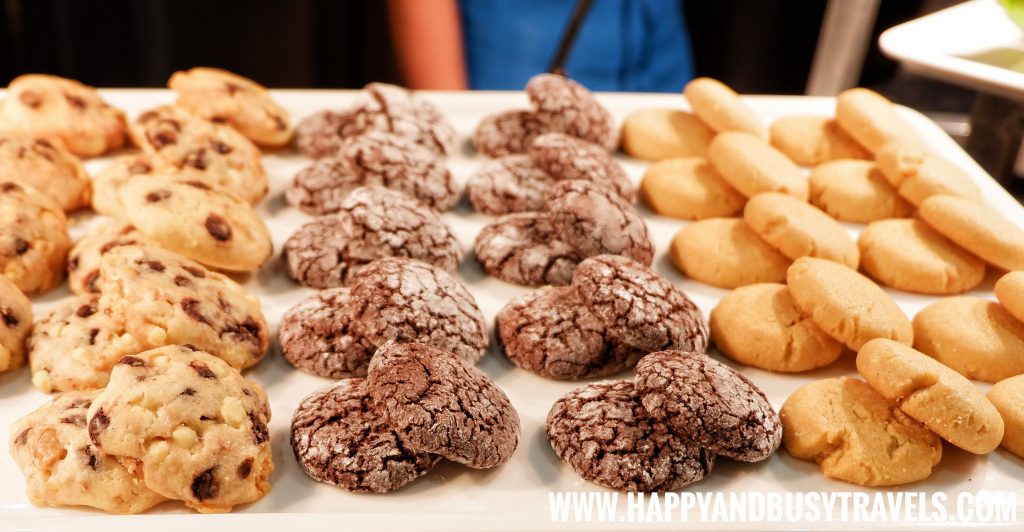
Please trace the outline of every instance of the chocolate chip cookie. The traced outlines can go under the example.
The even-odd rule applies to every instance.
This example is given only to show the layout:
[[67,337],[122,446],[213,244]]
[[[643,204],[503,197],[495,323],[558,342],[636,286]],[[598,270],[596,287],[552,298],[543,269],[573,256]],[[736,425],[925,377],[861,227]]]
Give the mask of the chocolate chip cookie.
[[266,195],[268,188],[268,179],[262,164],[259,150],[243,135],[229,126],[208,121],[191,114],[176,106],[161,106],[141,114],[132,125],[130,131],[133,141],[157,161],[162,173],[173,173],[185,179],[224,187],[250,203],[255,204]]
[[0,174],[6,178],[32,187],[46,195],[68,212],[76,210],[89,204],[90,198],[90,184],[89,177],[82,165],[75,156],[47,140],[40,138],[31,138],[0,135]]
[[477,125],[472,135],[472,142],[476,151],[488,157],[494,158],[509,155],[526,153],[534,138],[546,131],[548,127],[547,123],[532,110],[510,110],[489,115],[482,119]]
[[406,138],[386,132],[372,131],[347,140],[341,148],[340,154],[348,163],[355,176],[365,185],[386,187],[403,192],[440,211],[448,210],[458,202],[461,194],[442,158],[431,150]]
[[271,147],[286,146],[290,141],[294,131],[289,124],[289,113],[273,100],[265,87],[249,79],[221,69],[205,67],[197,67],[186,71],[175,72],[168,81],[168,87],[178,92],[178,105],[201,117],[214,122],[228,124],[256,143]]
[[364,379],[345,379],[329,385],[303,399],[292,417],[291,445],[297,460],[307,475],[318,481],[336,485],[349,491],[384,493],[396,490],[431,470],[441,459],[437,455],[408,449],[393,430],[374,411]]
[[530,212],[543,210],[547,193],[556,180],[534,165],[528,155],[507,155],[484,163],[470,176],[466,184],[467,196],[476,211],[484,214],[499,215],[517,212]]
[[190,346],[175,345],[155,349],[121,359],[112,372],[109,384],[92,402],[87,415],[88,435],[94,445],[106,453],[141,463],[146,486],[165,497],[182,501],[188,506],[201,512],[226,512],[234,506],[256,501],[270,490],[269,476],[273,469],[268,422],[270,418],[269,402],[259,385],[244,378],[224,361]]
[[547,213],[535,212],[507,214],[488,224],[478,233],[474,245],[475,257],[485,272],[494,277],[511,283],[532,286],[548,284],[555,285],[567,285],[571,281],[572,271],[580,261],[580,257],[572,247],[559,239]]
[[[102,170],[92,177],[92,208],[100,213],[116,217],[122,215],[125,211],[117,195],[118,189],[136,175],[148,175],[156,173],[158,161],[145,153],[121,156],[115,159]],[[161,165],[160,173],[173,173],[174,169]]]
[[556,74],[539,74],[530,79],[526,87],[526,92],[540,120],[547,124],[547,131],[554,131],[564,133],[603,147],[608,150],[614,150],[618,144],[618,131],[611,115],[594,97],[587,89],[575,81]]
[[554,403],[547,417],[547,434],[554,453],[586,480],[621,491],[672,491],[703,479],[711,472],[716,456],[695,442],[676,433],[666,424],[651,417],[642,404],[631,381],[603,381],[579,388],[567,394]]
[[519,416],[506,395],[488,376],[451,352],[420,343],[391,343],[378,350],[371,362],[366,384],[375,409],[408,448],[421,452],[434,453],[474,468],[491,468],[505,463],[516,449],[520,434]]
[[6,98],[0,101],[0,133],[46,139],[81,157],[93,157],[122,147],[125,142],[125,117],[122,111],[108,105],[93,88],[74,80],[42,74],[26,74],[18,77],[11,81],[7,88]]
[[116,219],[105,219],[94,225],[74,246],[68,254],[67,266],[69,288],[73,294],[99,294],[100,266],[102,255],[119,246],[136,245],[150,247],[160,247],[157,243],[136,229],[130,224]]
[[557,180],[577,180],[588,181],[616,194],[629,204],[635,203],[637,196],[636,187],[621,165],[602,147],[562,133],[546,133],[537,137],[529,146],[529,154],[535,166]]
[[107,383],[111,369],[121,357],[141,352],[145,349],[126,329],[124,316],[120,311],[102,306],[97,295],[79,296],[61,303],[37,320],[26,344],[34,386],[45,392],[98,389],[104,387]]
[[370,345],[351,333],[352,325],[351,321],[354,304],[347,287],[325,289],[305,298],[292,307],[282,315],[279,330],[279,340],[283,355],[287,361],[300,370],[334,379],[365,376],[370,359],[376,350],[376,346]]
[[228,277],[208,270],[197,263],[174,253],[161,249],[136,246],[123,246],[110,250],[101,260],[100,303],[104,306],[125,315],[127,331],[147,348],[176,344],[192,344],[219,357],[238,370],[256,365],[268,349],[268,329],[257,299]]
[[560,240],[567,243],[583,258],[603,254],[622,255],[647,265],[652,263],[654,252],[654,246],[649,236],[647,227],[637,211],[618,196],[590,182],[576,180],[560,182],[550,189],[547,208],[554,231]]
[[249,271],[258,268],[271,255],[272,247],[269,230],[264,222],[248,203],[225,189],[199,181],[155,176],[137,176],[119,188],[118,198],[126,210],[122,215],[141,232],[168,249],[184,255],[208,266],[231,271]]
[[44,292],[53,288],[63,280],[66,256],[72,245],[68,231],[67,220],[62,208],[48,197],[30,187],[21,185],[11,181],[0,181],[0,275],[4,275],[26,294]]
[[285,244],[284,253],[289,275],[298,282],[318,289],[344,285],[358,269],[375,260],[393,256],[407,257],[428,263],[450,272],[457,269],[461,256],[461,247],[451,230],[435,211],[403,193],[381,187],[359,187],[342,201],[336,214],[311,221],[302,226]]
[[17,368],[24,364],[25,357],[24,346],[25,341],[33,325],[33,315],[30,300],[9,280],[4,276],[0,274],[0,372]]
[[547,378],[569,380],[599,377],[613,374],[633,366],[646,352],[615,341],[607,336],[605,328],[586,308],[581,298],[572,287],[559,287],[547,286],[509,301],[495,316],[496,335],[507,357],[519,367]]
[[438,268],[413,259],[395,257],[382,259],[371,263],[355,274],[350,281],[351,297],[354,302],[350,328],[352,334],[376,348],[389,341],[406,342],[421,342],[456,354],[470,364],[478,363],[487,347],[489,337],[483,316],[473,297],[463,285],[448,273]]
[[717,454],[741,461],[754,462],[766,459],[779,447],[782,437],[781,421],[762,391],[746,377],[725,365],[700,353],[677,351],[662,351],[649,354],[640,360],[636,367],[635,387],[643,405],[652,418],[662,421],[677,433],[686,435]]
[[12,457],[26,478],[27,495],[30,502],[40,506],[87,506],[118,514],[134,514],[142,512],[162,502],[166,499],[145,485],[140,465],[132,460],[119,460],[103,451],[91,441],[86,426],[87,410],[98,394],[98,391],[70,392],[56,396],[53,400],[15,422],[11,428],[10,448]]
[[685,293],[671,282],[634,261],[619,256],[603,255],[586,259],[575,269],[572,278],[572,285],[580,295],[585,305],[608,330],[610,335],[622,342],[650,352],[670,349],[702,353],[706,350],[708,342],[707,324],[701,311]]

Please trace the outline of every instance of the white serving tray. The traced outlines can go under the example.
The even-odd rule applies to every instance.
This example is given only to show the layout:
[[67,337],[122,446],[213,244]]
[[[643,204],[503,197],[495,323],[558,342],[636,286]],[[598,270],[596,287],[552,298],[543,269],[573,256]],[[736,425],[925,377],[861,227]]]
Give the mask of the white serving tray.
[[[166,503],[142,516],[111,516],[85,509],[35,507],[27,502],[22,475],[8,455],[8,426],[49,398],[32,387],[27,369],[0,375],[0,528],[68,530],[150,529],[202,529],[271,530],[291,529],[544,530],[616,528],[623,529],[771,529],[800,527],[799,523],[552,523],[548,503],[548,491],[605,491],[579,478],[552,453],[545,435],[544,418],[555,399],[584,383],[550,381],[514,367],[491,342],[492,346],[480,366],[507,392],[522,418],[522,439],[514,456],[506,465],[490,471],[476,471],[446,463],[404,489],[385,495],[353,494],[309,479],[295,462],[289,443],[290,416],[301,398],[330,381],[294,370],[281,356],[275,340],[268,358],[246,375],[263,385],[271,400],[274,415],[270,425],[275,470],[270,495],[229,515],[197,515],[178,503]],[[796,460],[782,450],[761,464],[739,464],[722,458],[709,479],[689,487],[688,491],[875,491],[824,478],[815,464]],[[985,457],[976,457],[947,445],[942,461],[929,480],[897,489],[901,491],[976,491],[980,489],[1024,491],[1024,463],[1001,449]],[[484,160],[472,153],[467,137],[483,115],[528,104],[523,93],[424,93],[441,107],[459,131],[461,147],[448,161],[460,183]],[[477,265],[470,250],[475,234],[492,218],[473,212],[466,201],[445,215],[467,252],[458,274],[476,298],[489,323],[506,301],[529,290],[487,277]],[[275,250],[280,251],[287,237],[310,217],[287,205],[282,196],[293,174],[310,161],[289,150],[267,153],[263,160],[270,177],[270,194],[258,208],[272,230]],[[934,149],[969,171],[992,208],[1008,218],[1024,224],[1024,209],[932,122],[908,108],[899,111]],[[287,277],[277,255],[257,273],[239,280],[260,298],[274,337],[282,312],[314,290],[300,287]],[[681,278],[665,255],[671,238],[686,222],[656,216],[641,205],[657,247],[654,268],[681,286],[707,314],[727,291]],[[826,377],[855,374],[852,353],[828,368],[797,375],[775,374],[734,364],[763,389],[776,409],[801,385]],[[793,113],[833,114],[832,98],[753,96],[744,99],[767,121]],[[296,120],[320,109],[344,107],[356,93],[349,91],[274,91]],[[682,95],[602,94],[598,96],[620,122],[631,111],[647,107],[687,107]],[[103,90],[104,97],[133,116],[146,108],[173,101],[173,93],[161,90]],[[891,292],[910,317],[935,298]],[[34,311],[37,316],[69,295],[65,287],[35,298]],[[623,158],[631,177],[639,181],[646,164]],[[76,215],[76,237],[90,222],[91,214]],[[988,279],[974,295],[990,298],[993,279]],[[858,528],[858,524],[817,524],[812,528]],[[105,160],[88,161],[90,172],[103,167]],[[902,529],[907,527],[896,522],[876,526]]]
[[882,33],[879,39],[879,45],[883,52],[900,61],[910,70],[929,77],[1018,100],[1024,99],[1024,34],[1011,20],[995,0],[972,0],[896,26]]

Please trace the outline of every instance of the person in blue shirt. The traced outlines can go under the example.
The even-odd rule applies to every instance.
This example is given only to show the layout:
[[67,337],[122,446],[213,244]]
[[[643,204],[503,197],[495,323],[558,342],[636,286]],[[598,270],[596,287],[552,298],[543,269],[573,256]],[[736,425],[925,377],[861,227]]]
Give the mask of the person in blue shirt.
[[[530,76],[548,70],[577,0],[389,0],[389,13],[398,63],[407,84],[413,89],[465,89],[518,90],[523,88]],[[583,21],[564,68],[566,74],[591,89],[601,91],[678,92],[693,76],[693,62],[681,0],[595,0]]]

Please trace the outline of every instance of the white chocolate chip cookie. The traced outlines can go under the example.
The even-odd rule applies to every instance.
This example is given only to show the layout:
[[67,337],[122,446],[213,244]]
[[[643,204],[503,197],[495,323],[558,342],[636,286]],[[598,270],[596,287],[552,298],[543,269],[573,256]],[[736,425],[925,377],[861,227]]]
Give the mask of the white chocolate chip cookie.
[[63,279],[66,256],[71,246],[66,217],[60,206],[35,189],[9,181],[0,181],[0,275],[4,275],[26,294],[44,292],[58,285]]
[[10,281],[0,274],[0,372],[20,367],[24,362],[24,342],[33,324],[33,317],[30,300]]
[[78,159],[67,151],[42,138],[36,139],[24,137],[0,136],[0,175],[19,183],[33,187],[55,201],[66,211],[73,211],[89,204],[90,190],[90,183],[88,175]]

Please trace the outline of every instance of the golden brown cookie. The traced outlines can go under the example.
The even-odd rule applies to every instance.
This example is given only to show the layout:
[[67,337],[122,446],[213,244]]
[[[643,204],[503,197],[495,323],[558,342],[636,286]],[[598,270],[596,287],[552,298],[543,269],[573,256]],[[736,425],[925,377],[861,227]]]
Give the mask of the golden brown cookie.
[[870,152],[875,153],[886,143],[892,140],[899,140],[915,146],[922,145],[920,138],[914,129],[897,113],[894,105],[888,99],[873,91],[863,88],[853,88],[839,94],[836,101],[836,121],[840,127]]
[[771,144],[797,164],[808,166],[814,166],[829,161],[841,159],[869,159],[871,154],[850,137],[834,120],[823,116],[807,115],[791,115],[776,120],[770,127]]
[[746,198],[727,183],[707,160],[699,157],[666,159],[650,166],[642,179],[640,186],[640,193],[646,204],[655,212],[661,215],[681,219],[700,219],[735,215],[743,208]]
[[866,343],[858,352],[857,369],[868,383],[885,398],[898,404],[901,410],[956,446],[976,454],[987,454],[999,445],[1004,433],[1004,425],[998,411],[969,380],[937,361],[901,343],[879,338]]
[[4,275],[26,294],[45,292],[55,287],[63,280],[66,257],[72,245],[68,230],[66,215],[58,204],[32,187],[20,185],[11,181],[0,181],[0,275]]
[[1024,323],[1017,320],[998,303],[984,299],[960,296],[941,299],[930,304],[919,312],[913,319],[915,348],[971,379],[993,382],[1024,373]]
[[966,172],[958,166],[932,152],[911,146],[899,141],[893,141],[884,145],[876,154],[876,162],[879,170],[900,195],[914,205],[918,205],[930,196],[941,194],[958,196],[978,202],[982,201],[980,191]]
[[808,196],[808,183],[803,171],[788,158],[765,141],[746,132],[728,132],[717,135],[709,147],[708,159],[727,182],[745,196],[750,197],[763,192],[782,192],[806,201]]
[[718,350],[737,362],[771,371],[790,372],[801,372],[829,365],[839,357],[843,346],[824,332],[814,322],[800,314],[787,287],[777,283],[758,283],[737,288],[722,298],[710,314],[710,330],[712,339]]
[[10,281],[4,276],[0,274],[0,373],[23,365],[25,360],[25,341],[33,327],[33,314],[30,300]]
[[90,192],[90,183],[89,176],[77,158],[66,150],[42,138],[7,136],[0,135],[0,175],[7,179],[35,188],[56,202],[67,212],[76,210],[89,204]]
[[718,80],[702,77],[690,81],[684,88],[684,94],[692,107],[695,114],[715,131],[720,133],[727,131],[741,131],[746,132],[766,141],[768,137],[768,133],[760,117],[747,106],[733,90]]
[[967,199],[946,195],[936,195],[919,204],[918,213],[919,217],[955,243],[988,262],[1005,270],[1024,270],[1024,230],[1010,221],[1004,218],[985,205]]
[[1019,457],[1024,458],[1024,375],[1003,380],[995,384],[986,395],[988,399],[999,412],[1004,422],[1005,429],[1001,446]]
[[1024,271],[1013,271],[1004,275],[995,283],[994,292],[1001,305],[1012,315],[1021,322],[1024,322]]
[[635,111],[626,117],[622,127],[621,140],[623,151],[631,156],[647,160],[658,161],[671,158],[686,157],[705,157],[708,145],[716,133],[693,113],[675,109],[653,108]]
[[809,176],[809,202],[838,220],[857,223],[866,223],[880,219],[909,217],[913,212],[913,206],[903,199],[884,177],[873,162],[849,159],[826,162],[814,168]]
[[926,294],[955,294],[969,290],[981,282],[985,274],[985,262],[953,243],[923,222],[913,219],[888,219],[869,223],[860,234],[857,243],[861,253],[861,269],[871,277],[888,286],[902,290]]
[[909,345],[913,342],[913,329],[910,321],[889,295],[871,280],[854,270],[835,262],[817,258],[805,257],[796,260],[788,270],[786,278],[794,299],[802,314],[809,317],[828,334],[854,350],[858,350],[866,342],[875,338],[888,338]]
[[816,381],[801,387],[786,400],[780,411],[783,427],[783,444],[794,458],[818,462],[825,476],[864,486],[890,486],[910,483],[927,478],[942,457],[942,444],[938,436],[910,417],[861,380],[845,377]]
[[760,238],[741,218],[712,218],[689,224],[678,232],[673,239],[669,251],[671,262],[685,275],[695,280],[723,288],[734,288],[754,283],[771,282],[783,282],[790,260]]
[[831,260],[855,269],[859,262],[859,252],[856,244],[843,227],[820,209],[786,194],[776,193],[762,193],[751,198],[744,209],[744,221],[764,240],[791,259],[795,259],[806,256]]

